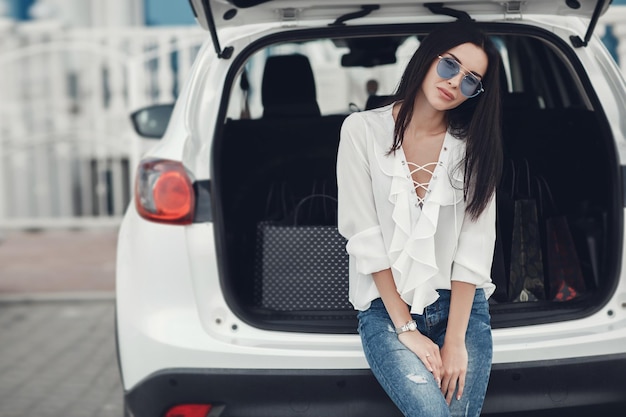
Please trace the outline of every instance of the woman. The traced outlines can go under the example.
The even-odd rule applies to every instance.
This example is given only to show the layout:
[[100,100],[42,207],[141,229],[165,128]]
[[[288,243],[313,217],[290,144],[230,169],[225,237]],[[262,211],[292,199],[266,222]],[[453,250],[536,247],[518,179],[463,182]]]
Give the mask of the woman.
[[424,39],[405,70],[392,103],[379,109],[351,114],[343,124],[338,154],[337,171],[339,195],[339,231],[348,239],[347,250],[350,256],[350,301],[358,311],[359,331],[366,357],[375,376],[405,416],[480,416],[491,367],[492,342],[487,298],[495,291],[490,276],[495,238],[495,190],[501,172],[502,158],[500,131],[499,82],[500,58],[495,46],[472,22],[455,22],[441,26]]

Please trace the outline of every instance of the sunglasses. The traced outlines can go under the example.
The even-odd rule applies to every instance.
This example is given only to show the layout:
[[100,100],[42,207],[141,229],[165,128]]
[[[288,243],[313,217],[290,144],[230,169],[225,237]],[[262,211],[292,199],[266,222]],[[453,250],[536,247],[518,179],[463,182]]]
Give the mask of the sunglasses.
[[461,72],[464,75],[460,84],[460,90],[463,95],[468,98],[472,98],[477,96],[484,91],[481,80],[463,67],[456,59],[449,57],[443,57],[439,55],[439,61],[436,68],[439,76],[444,79],[451,79]]

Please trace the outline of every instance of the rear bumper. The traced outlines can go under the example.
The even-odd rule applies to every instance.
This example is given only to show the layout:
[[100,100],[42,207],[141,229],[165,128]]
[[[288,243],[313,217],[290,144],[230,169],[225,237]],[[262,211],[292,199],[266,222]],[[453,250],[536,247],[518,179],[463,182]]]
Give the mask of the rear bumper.
[[[377,382],[369,370],[294,370],[172,369],[158,372],[145,380],[126,394],[127,403],[136,417],[151,416],[163,416],[168,409],[176,404],[207,403],[224,406],[218,417],[242,417],[323,416],[360,417],[401,416]],[[498,364],[493,367],[483,415],[518,412],[525,416],[547,416],[556,411],[553,415],[588,416],[591,406],[594,414],[617,415],[626,408],[626,379],[623,374],[626,367],[626,353],[617,355],[515,364]]]

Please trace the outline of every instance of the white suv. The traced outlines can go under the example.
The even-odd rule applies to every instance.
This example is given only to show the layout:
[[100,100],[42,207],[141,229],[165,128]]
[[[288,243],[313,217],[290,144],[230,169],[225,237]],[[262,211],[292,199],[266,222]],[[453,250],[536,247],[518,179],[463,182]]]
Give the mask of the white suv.
[[[295,255],[303,230],[324,230],[335,244],[335,160],[341,123],[349,113],[388,103],[404,66],[424,35],[440,23],[456,19],[474,19],[493,37],[502,55],[505,173],[499,192],[498,242],[493,276],[499,291],[490,299],[494,342],[494,362],[483,415],[519,412],[525,415],[590,415],[626,407],[626,273],[622,266],[624,219],[623,161],[626,156],[626,85],[615,62],[592,32],[599,16],[606,11],[610,0],[457,0],[445,3],[399,0],[380,2],[345,0],[191,0],[198,22],[207,29],[207,38],[163,133],[158,127],[170,116],[168,106],[142,110],[134,115],[137,131],[159,139],[138,166],[135,196],[120,229],[117,265],[117,337],[127,413],[137,416],[270,417],[293,416],[339,417],[400,416],[369,371],[356,330],[355,312],[347,302],[347,258],[344,252],[319,250],[336,244],[309,245]],[[515,297],[510,271],[538,260],[521,260],[515,250],[510,200],[532,199],[539,208],[540,231],[549,215],[566,219],[574,249],[559,267],[584,279],[575,296],[565,301],[554,298],[554,248],[563,243],[542,232],[542,296]],[[301,203],[313,194],[329,197],[301,208]],[[266,234],[268,225],[285,228],[272,239]],[[548,186],[554,201],[546,210]],[[268,266],[276,256],[280,265]]]

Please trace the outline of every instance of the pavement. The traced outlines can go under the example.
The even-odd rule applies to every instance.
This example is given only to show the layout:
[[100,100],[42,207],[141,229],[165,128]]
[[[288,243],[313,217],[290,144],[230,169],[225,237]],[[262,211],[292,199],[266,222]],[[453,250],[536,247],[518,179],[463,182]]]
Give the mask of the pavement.
[[114,331],[114,282],[116,229],[27,232],[3,232],[0,236],[0,417],[123,417],[123,392],[117,362]]
[[92,294],[99,297],[105,296],[113,297],[115,286],[115,255],[117,235],[117,229],[106,228],[89,230],[54,230],[34,232],[5,232],[0,235],[0,300],[13,298],[17,299],[39,295],[43,298],[73,296]]

